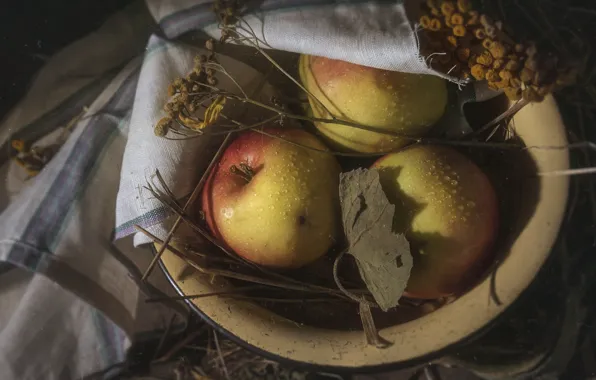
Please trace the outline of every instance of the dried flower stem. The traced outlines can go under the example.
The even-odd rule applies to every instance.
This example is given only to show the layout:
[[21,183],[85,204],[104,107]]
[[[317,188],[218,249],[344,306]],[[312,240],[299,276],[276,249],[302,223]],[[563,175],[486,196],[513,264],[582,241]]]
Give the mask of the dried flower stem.
[[[210,163],[198,182],[182,210],[184,212],[195,200],[198,196],[212,168],[219,159],[231,137],[229,133],[212,159]],[[143,275],[142,279],[144,282],[167,247],[173,236],[173,235],[181,223],[183,218],[179,215],[174,224],[167,235],[163,244],[155,255],[146,271]]]
[[204,274],[225,277],[269,286],[298,291],[318,293],[325,293],[337,296],[343,296],[342,292],[332,289],[308,284],[300,285],[293,281],[287,281],[283,282],[260,278],[253,276],[226,270],[214,269],[208,269],[197,263],[194,257],[171,246],[141,227],[137,225],[134,227],[140,232],[144,234],[158,244],[162,245],[162,252],[168,250],[180,258],[184,260],[195,269]]

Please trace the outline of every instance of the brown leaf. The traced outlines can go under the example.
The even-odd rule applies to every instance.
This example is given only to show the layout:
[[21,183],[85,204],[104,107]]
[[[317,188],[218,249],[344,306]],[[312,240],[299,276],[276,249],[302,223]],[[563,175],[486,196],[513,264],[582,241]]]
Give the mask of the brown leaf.
[[396,306],[405,289],[413,263],[409,243],[403,234],[395,234],[392,230],[395,206],[390,204],[380,184],[378,171],[374,169],[357,169],[340,175],[340,197],[344,230],[349,244],[349,253],[355,257],[362,279],[380,307],[384,311]]

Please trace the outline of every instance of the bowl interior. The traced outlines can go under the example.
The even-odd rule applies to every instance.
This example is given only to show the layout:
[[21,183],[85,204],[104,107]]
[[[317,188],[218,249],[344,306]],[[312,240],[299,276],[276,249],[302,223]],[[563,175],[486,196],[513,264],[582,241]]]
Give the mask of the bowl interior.
[[[495,266],[474,287],[454,301],[428,314],[417,312],[409,314],[405,311],[390,314],[379,324],[381,336],[394,344],[384,350],[367,345],[363,331],[351,329],[347,319],[355,317],[338,306],[328,324],[310,322],[308,311],[302,313],[303,320],[291,309],[273,311],[254,302],[232,298],[210,297],[195,299],[191,301],[207,317],[219,327],[242,341],[267,353],[290,360],[328,367],[370,367],[409,362],[431,355],[467,338],[500,315],[528,287],[547,258],[556,239],[565,210],[568,191],[568,178],[564,176],[539,176],[535,174],[569,168],[567,150],[531,148],[543,146],[565,146],[566,142],[564,127],[554,99],[549,96],[544,102],[525,106],[514,118],[510,126],[529,149],[521,151],[496,150],[484,153],[476,158],[492,179],[500,198],[502,223],[497,244]],[[230,289],[233,285],[223,279],[201,276],[189,269],[186,263],[167,250],[162,257],[163,266],[172,278],[181,293],[187,295],[202,294]],[[495,293],[501,303],[493,302]]]

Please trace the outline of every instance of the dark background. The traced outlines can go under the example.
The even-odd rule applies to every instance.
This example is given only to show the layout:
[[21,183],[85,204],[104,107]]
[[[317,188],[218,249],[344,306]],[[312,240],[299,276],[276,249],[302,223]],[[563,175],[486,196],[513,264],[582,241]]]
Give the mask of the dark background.
[[2,2],[1,14],[3,21],[0,25],[0,45],[2,53],[0,55],[0,120],[4,117],[7,111],[24,95],[28,88],[31,80],[49,57],[63,47],[101,26],[109,15],[132,2],[131,0],[103,0],[99,2],[95,1],[73,0],[24,0],[20,1],[6,0]]

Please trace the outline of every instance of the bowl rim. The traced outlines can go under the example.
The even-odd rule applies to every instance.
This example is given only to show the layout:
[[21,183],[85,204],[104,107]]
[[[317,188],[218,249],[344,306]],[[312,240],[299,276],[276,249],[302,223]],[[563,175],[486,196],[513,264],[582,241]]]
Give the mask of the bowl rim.
[[[553,253],[559,243],[561,232],[560,229],[554,244],[542,268],[536,275],[528,287],[523,290],[519,297],[494,318],[489,321],[479,329],[461,339],[439,349],[408,360],[390,363],[378,364],[356,367],[323,365],[295,360],[267,351],[244,340],[235,334],[219,325],[216,321],[211,318],[189,299],[183,300],[196,315],[227,338],[242,347],[265,358],[284,364],[319,372],[332,372],[340,375],[345,374],[370,374],[408,369],[426,364],[446,356],[446,354],[456,348],[472,342],[480,338],[501,321],[514,313],[515,309],[527,299],[533,292],[543,273],[553,261]],[[179,296],[186,295],[166,267],[161,258],[158,263],[167,280]],[[151,251],[155,256],[157,252],[155,245],[151,244]]]

